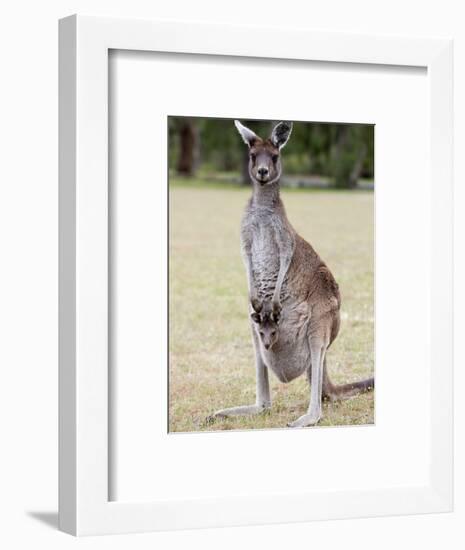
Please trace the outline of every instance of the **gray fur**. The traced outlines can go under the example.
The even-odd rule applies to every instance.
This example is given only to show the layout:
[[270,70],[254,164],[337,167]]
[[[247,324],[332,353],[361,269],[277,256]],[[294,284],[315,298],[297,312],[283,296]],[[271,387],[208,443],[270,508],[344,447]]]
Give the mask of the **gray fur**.
[[[247,275],[253,340],[256,354],[257,397],[255,405],[228,408],[216,412],[213,416],[222,417],[246,414],[256,414],[271,407],[271,398],[267,371],[271,369],[280,381],[286,384],[306,372],[311,385],[310,401],[307,413],[291,423],[290,427],[304,427],[316,424],[321,418],[323,396],[331,400],[345,398],[373,388],[374,379],[334,387],[329,378],[326,367],[326,351],[338,334],[340,322],[340,296],[338,286],[330,271],[309,243],[298,235],[288,220],[279,192],[279,178],[281,174],[281,161],[276,156],[287,141],[292,129],[292,123],[280,123],[273,130],[271,137],[264,141],[250,130],[240,124],[235,123],[242,136],[255,136],[249,148],[249,172],[253,185],[253,193],[243,216],[241,230],[241,248]],[[264,319],[270,319],[271,311],[279,321],[276,325],[277,333],[271,342],[269,336],[273,327],[268,326],[268,334],[264,336]],[[268,174],[263,178],[257,171],[257,165],[268,167]]]

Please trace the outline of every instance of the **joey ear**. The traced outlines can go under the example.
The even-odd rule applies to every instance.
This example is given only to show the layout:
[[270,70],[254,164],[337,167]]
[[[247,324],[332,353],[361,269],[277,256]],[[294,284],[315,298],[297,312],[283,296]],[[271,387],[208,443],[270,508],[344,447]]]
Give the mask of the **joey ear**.
[[280,319],[281,313],[281,308],[280,304],[275,302],[275,303],[272,304],[272,310],[271,317],[274,322],[278,324]]
[[259,324],[261,320],[260,317],[259,313],[255,312],[252,312],[251,314],[251,318],[255,323]]
[[281,122],[273,128],[270,139],[274,146],[280,149],[285,146],[291,134],[293,126],[292,122]]
[[279,325],[280,316],[280,312],[276,311],[273,311],[271,315],[271,316],[272,321]]
[[235,120],[234,123],[236,127],[244,142],[250,147],[258,140],[260,139],[254,132],[245,126],[241,124],[238,120]]
[[257,298],[252,298],[251,300],[251,304],[253,309],[256,313],[260,313],[262,309],[263,305],[262,301],[261,303]]

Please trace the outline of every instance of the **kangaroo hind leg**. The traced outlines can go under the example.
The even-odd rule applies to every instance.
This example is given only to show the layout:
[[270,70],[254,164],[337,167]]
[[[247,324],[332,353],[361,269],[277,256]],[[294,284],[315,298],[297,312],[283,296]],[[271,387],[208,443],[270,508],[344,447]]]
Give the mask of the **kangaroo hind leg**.
[[212,422],[216,419],[238,416],[257,415],[271,408],[271,396],[268,372],[268,368],[265,364],[261,356],[257,336],[253,330],[253,339],[256,355],[256,404],[243,405],[222,409],[217,411],[212,415],[206,418],[207,422]]
[[326,350],[327,346],[326,342],[322,339],[318,338],[310,342],[311,358],[311,386],[309,407],[307,413],[290,423],[288,427],[306,427],[316,425],[321,418],[322,414],[322,404],[323,376]]

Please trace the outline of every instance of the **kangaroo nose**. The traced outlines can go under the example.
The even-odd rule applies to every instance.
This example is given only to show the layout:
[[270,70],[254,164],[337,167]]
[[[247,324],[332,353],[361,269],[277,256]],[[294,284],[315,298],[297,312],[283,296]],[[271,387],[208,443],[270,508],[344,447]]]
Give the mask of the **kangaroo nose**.
[[270,347],[270,344],[266,343],[268,344],[264,344],[265,349],[267,349],[267,351]]
[[260,167],[258,170],[258,174],[263,177],[264,175],[265,177],[268,173],[268,168],[264,167]]

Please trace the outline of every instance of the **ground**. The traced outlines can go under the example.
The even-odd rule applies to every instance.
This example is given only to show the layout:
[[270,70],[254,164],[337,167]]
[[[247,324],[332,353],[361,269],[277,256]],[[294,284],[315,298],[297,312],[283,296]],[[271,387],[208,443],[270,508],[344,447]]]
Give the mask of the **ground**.
[[[304,376],[288,384],[282,384],[270,373],[273,403],[272,410],[256,417],[239,417],[207,423],[204,419],[218,409],[238,405],[255,403],[254,355],[248,318],[246,277],[240,254],[239,233],[241,216],[251,189],[208,184],[198,181],[171,180],[170,184],[170,334],[169,413],[170,431],[178,432],[215,430],[281,428],[305,412],[308,405],[309,389]],[[361,191],[346,192],[283,190],[282,195],[289,219],[299,234],[311,243],[329,267],[339,284],[342,296],[341,329],[327,356],[330,376],[338,384],[374,375],[374,260],[373,193]],[[338,403],[325,404],[320,427],[374,423],[374,394],[369,393]]]

